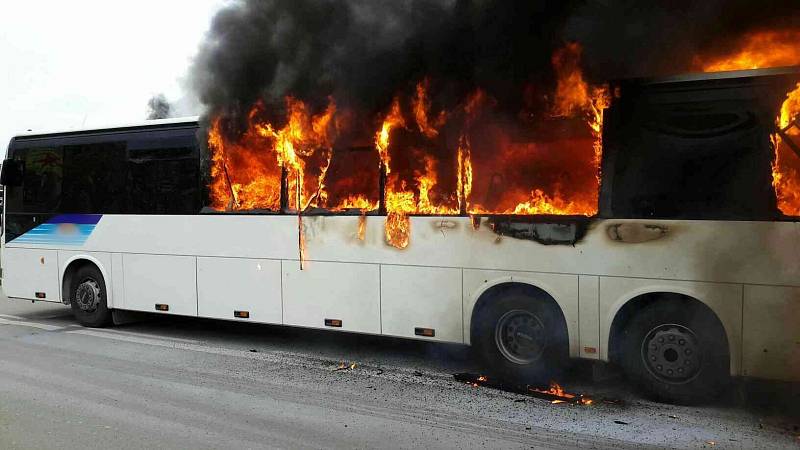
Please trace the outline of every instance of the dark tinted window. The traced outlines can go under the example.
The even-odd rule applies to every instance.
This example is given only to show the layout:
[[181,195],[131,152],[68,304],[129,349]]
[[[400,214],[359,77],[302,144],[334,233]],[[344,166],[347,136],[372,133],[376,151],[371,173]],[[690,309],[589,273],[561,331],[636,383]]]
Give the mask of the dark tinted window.
[[124,187],[125,177],[119,176],[125,171],[125,150],[126,146],[124,141],[117,141],[78,145],[67,145],[63,147],[64,160],[63,173],[63,198],[59,212],[66,213],[101,213],[112,214],[125,212],[125,191]]
[[729,85],[704,84],[692,89],[682,85],[623,90],[621,99],[607,112],[604,133],[604,156],[601,214],[607,217],[640,218],[770,220],[778,216],[771,166],[775,155],[769,136],[773,132],[775,112],[780,108],[780,90],[759,92],[746,83]]
[[132,214],[195,214],[200,210],[199,171],[199,163],[197,147],[193,135],[161,138],[134,137],[128,141],[127,181],[128,191],[126,212]]
[[22,186],[9,188],[9,209],[19,212],[36,213],[46,213],[58,211],[60,204],[63,174],[63,153],[61,147],[43,147],[39,148],[28,148],[15,151],[14,158],[24,162],[24,173]]

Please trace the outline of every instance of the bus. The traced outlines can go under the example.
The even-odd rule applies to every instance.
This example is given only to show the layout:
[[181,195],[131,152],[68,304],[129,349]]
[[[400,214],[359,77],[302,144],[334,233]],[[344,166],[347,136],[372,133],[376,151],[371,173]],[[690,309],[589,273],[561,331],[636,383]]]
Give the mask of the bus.
[[483,360],[487,373],[529,383],[550,381],[573,358],[612,362],[653,397],[669,402],[694,403],[718,394],[732,376],[800,382],[800,230],[795,218],[780,211],[773,183],[775,115],[788,91],[800,80],[800,69],[790,68],[627,80],[612,83],[614,98],[605,114],[599,212],[593,217],[475,215],[411,216],[411,243],[401,250],[385,242],[384,215],[311,211],[303,214],[305,258],[298,253],[298,215],[286,212],[229,213],[209,208],[205,124],[197,118],[156,121],[123,127],[20,135],[11,140],[0,178],[5,188],[2,228],[2,288],[7,298],[65,303],[83,326],[104,327],[127,311],[220,319],[472,345]]

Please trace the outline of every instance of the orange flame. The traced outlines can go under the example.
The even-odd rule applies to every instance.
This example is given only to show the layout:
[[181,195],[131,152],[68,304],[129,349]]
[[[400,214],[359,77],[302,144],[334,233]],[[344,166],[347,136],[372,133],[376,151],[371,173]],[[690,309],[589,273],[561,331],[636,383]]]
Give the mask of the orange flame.
[[390,112],[383,121],[381,128],[376,134],[375,141],[375,146],[378,151],[382,164],[384,165],[386,174],[390,174],[390,158],[388,153],[390,134],[393,128],[406,126],[400,108],[399,98],[395,97],[392,103]]
[[[289,205],[291,209],[304,210],[311,206],[317,206],[320,199],[324,197],[324,179],[331,160],[332,152],[332,142],[335,137],[330,134],[332,119],[336,111],[335,103],[330,98],[329,105],[323,114],[313,116],[309,113],[305,104],[300,101],[287,96],[286,101],[288,112],[288,124],[279,130],[275,130],[270,123],[255,123],[255,129],[258,134],[266,138],[273,140],[279,166],[289,169],[288,183],[290,192],[295,192],[299,193],[290,199]],[[319,168],[319,173],[311,185],[306,185],[306,160],[314,156],[316,152],[321,152],[323,160]]]
[[[596,213],[601,152],[603,111],[609,104],[608,88],[589,84],[580,69],[580,45],[570,43],[552,57],[557,80],[549,116],[543,119],[560,125],[521,130],[523,124],[510,125],[494,99],[478,88],[453,110],[433,112],[428,78],[418,82],[409,98],[398,93],[376,131],[347,129],[346,141],[358,143],[365,133],[374,133],[374,148],[385,178],[384,204],[387,214],[385,229],[387,243],[401,249],[409,246],[410,214],[551,214],[592,215]],[[380,193],[367,191],[368,177],[346,170],[348,164],[363,167],[374,164],[375,152],[368,158],[348,150],[337,157],[333,152],[341,128],[362,122],[348,110],[340,113],[331,97],[325,110],[315,115],[302,100],[286,97],[286,118],[279,123],[266,122],[264,105],[258,101],[251,109],[245,131],[231,138],[226,127],[231,126],[221,117],[213,118],[207,134],[211,153],[211,180],[210,187],[213,208],[229,210],[280,209],[282,182],[288,208],[299,214],[311,207],[340,211],[355,209],[365,212],[378,209]],[[297,217],[301,264],[305,259],[302,217]],[[350,144],[353,150],[364,146]]]
[[457,182],[459,211],[465,211],[469,208],[467,200],[470,196],[472,189],[472,165],[471,160],[469,139],[463,135],[459,140],[458,153],[458,177]]
[[[773,183],[777,198],[779,210],[786,216],[800,216],[800,164],[799,155],[795,154],[790,147],[789,143],[784,142],[779,134],[775,134],[772,139],[775,150],[775,158],[772,169]],[[800,82],[795,89],[787,94],[787,98],[782,105],[780,113],[776,120],[776,124],[786,137],[800,144],[800,123],[796,122],[800,120]]]
[[357,236],[359,240],[363,241],[365,240],[366,230],[366,215],[362,213],[359,217]]
[[412,103],[415,118],[420,131],[427,137],[431,139],[437,137],[439,132],[437,128],[441,127],[446,120],[446,113],[441,111],[435,122],[431,124],[428,117],[428,112],[430,108],[430,102],[428,98],[427,91],[429,82],[426,78],[424,81],[420,82],[416,85],[416,95]]
[[[602,130],[604,109],[608,108],[611,102],[609,89],[606,85],[590,87],[584,78],[580,66],[581,46],[576,43],[569,43],[563,48],[555,52],[552,60],[558,79],[553,110],[553,114],[558,117],[573,117],[579,114],[585,116],[595,140],[593,145],[595,162],[598,168],[597,174],[598,184],[600,180],[599,168],[602,157]],[[587,216],[597,213],[595,208]]]
[[736,46],[736,50],[728,54],[712,56],[706,59],[696,55],[694,65],[706,72],[711,72],[753,69],[800,65],[800,30],[768,30],[752,32],[745,35]]

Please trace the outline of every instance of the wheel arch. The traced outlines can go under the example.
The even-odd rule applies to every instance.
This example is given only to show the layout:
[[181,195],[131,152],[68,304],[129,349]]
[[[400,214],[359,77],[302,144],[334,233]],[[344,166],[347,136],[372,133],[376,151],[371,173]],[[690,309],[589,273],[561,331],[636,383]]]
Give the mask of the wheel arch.
[[71,256],[64,264],[60,272],[61,298],[62,303],[69,305],[69,293],[71,289],[71,285],[72,277],[79,268],[86,265],[94,265],[100,271],[106,286],[106,293],[109,310],[112,306],[113,302],[110,286],[110,276],[101,261],[90,255],[80,254]]
[[481,288],[475,291],[469,300],[470,309],[465,309],[465,343],[470,345],[475,328],[475,318],[496,298],[502,296],[504,292],[515,289],[520,289],[530,293],[532,298],[539,297],[550,305],[559,315],[563,322],[570,349],[570,355],[573,356],[573,340],[576,337],[562,305],[558,301],[557,289],[550,285],[539,280],[534,280],[513,276],[508,276],[486,282]]

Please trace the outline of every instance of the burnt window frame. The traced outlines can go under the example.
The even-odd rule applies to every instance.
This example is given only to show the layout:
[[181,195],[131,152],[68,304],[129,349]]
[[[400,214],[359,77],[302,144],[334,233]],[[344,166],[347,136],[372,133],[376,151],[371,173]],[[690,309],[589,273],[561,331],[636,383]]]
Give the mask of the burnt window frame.
[[[771,206],[774,202],[774,208],[760,214],[693,214],[657,215],[631,214],[616,205],[620,199],[615,196],[614,186],[619,154],[634,151],[625,147],[624,136],[625,128],[630,126],[626,121],[626,116],[639,100],[639,96],[669,96],[671,91],[682,96],[721,96],[727,90],[740,89],[748,91],[748,99],[754,105],[752,112],[759,126],[766,132],[762,140],[765,145],[770,143],[769,136],[777,132],[775,118],[786,95],[800,80],[800,68],[766,69],[678,76],[661,79],[639,79],[623,80],[612,83],[612,91],[616,93],[609,109],[605,109],[603,135],[603,154],[601,166],[601,178],[598,213],[595,217],[602,219],[681,220],[730,221],[799,221],[800,216],[786,216],[777,208],[777,195],[773,186],[768,185]],[[769,159],[774,162],[774,148],[771,144],[766,147],[755,151],[767,150]],[[699,98],[694,102],[703,104]]]

